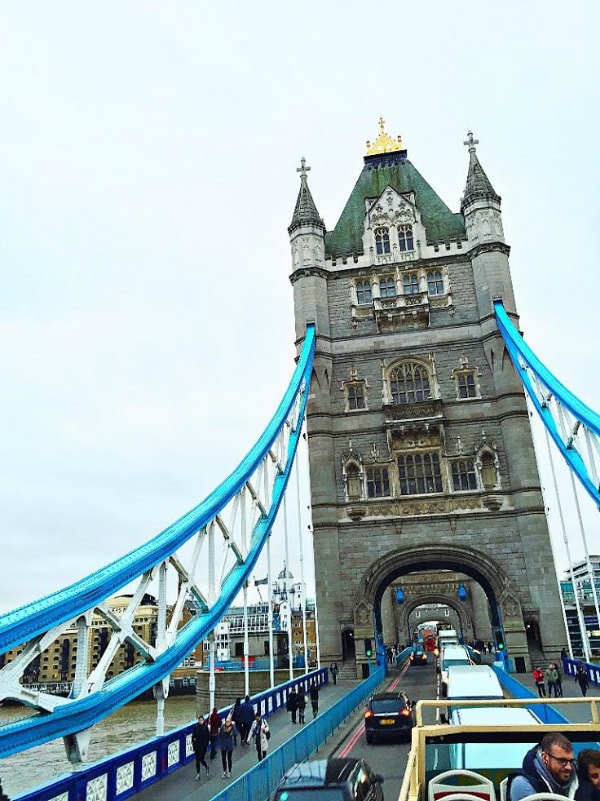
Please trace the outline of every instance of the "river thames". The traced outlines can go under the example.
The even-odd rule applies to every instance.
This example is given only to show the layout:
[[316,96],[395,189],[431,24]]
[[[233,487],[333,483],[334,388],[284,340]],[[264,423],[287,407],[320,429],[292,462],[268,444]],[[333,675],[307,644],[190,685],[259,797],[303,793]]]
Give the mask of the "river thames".
[[[123,750],[129,746],[153,736],[156,730],[156,704],[153,700],[130,703],[96,725],[92,731],[88,759],[90,763]],[[0,760],[0,780],[5,794],[12,800],[16,795],[73,770],[65,755],[65,750],[62,738]],[[196,715],[196,700],[194,695],[184,696],[172,696],[165,702],[165,732],[193,721]],[[23,715],[18,707],[2,707],[0,711],[0,726]]]

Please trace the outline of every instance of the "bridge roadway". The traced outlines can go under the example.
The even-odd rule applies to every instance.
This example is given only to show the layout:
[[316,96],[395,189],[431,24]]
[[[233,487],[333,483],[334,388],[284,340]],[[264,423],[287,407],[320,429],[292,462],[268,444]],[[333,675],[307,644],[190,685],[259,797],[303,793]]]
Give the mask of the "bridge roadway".
[[[375,771],[385,777],[383,788],[386,801],[393,801],[398,798],[410,744],[403,742],[380,743],[369,746],[364,739],[362,705],[311,758],[325,758],[331,756],[350,756],[365,759]],[[210,764],[210,775],[197,782],[194,762],[135,796],[140,801],[207,801],[256,763],[256,753],[253,747],[242,748],[238,742],[233,754],[233,769],[231,779],[222,779],[220,752]],[[391,670],[380,688],[384,691],[389,685],[404,690],[413,701],[436,698],[437,678],[431,653],[428,666]],[[296,732],[298,724],[292,724],[288,713],[279,712],[268,718],[272,735],[269,743],[270,751],[278,747]],[[359,683],[351,680],[339,680],[336,686],[330,684],[320,692],[320,711],[325,710]],[[568,676],[563,682],[564,697],[581,697],[579,686]],[[584,714],[582,707],[565,705],[560,710],[568,719],[578,722],[575,716],[578,712]],[[530,673],[515,676],[523,684],[535,692],[535,684]],[[600,688],[590,687],[587,695],[600,696]],[[309,704],[306,711],[306,721],[310,722],[312,715]]]

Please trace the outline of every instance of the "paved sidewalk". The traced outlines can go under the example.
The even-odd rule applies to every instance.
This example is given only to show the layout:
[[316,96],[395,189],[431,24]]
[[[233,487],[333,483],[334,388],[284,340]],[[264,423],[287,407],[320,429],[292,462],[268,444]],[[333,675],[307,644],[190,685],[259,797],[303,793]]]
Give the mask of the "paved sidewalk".
[[[221,756],[219,750],[215,759],[211,761],[207,759],[210,767],[210,776],[204,776],[204,770],[201,766],[201,781],[196,781],[195,761],[180,769],[136,795],[136,799],[144,801],[207,801],[257,763],[256,751],[253,746],[242,747],[238,740],[238,746],[234,748],[232,775],[230,779],[221,779],[222,769]],[[269,747],[271,752],[295,734],[301,724],[292,724],[289,713],[282,710],[267,718],[271,732]],[[330,683],[320,690],[320,712],[330,707],[360,683],[358,680],[342,680],[338,679],[337,686]],[[312,711],[309,703],[306,710],[306,720],[309,724],[312,719]]]
[[[571,704],[559,703],[554,707],[556,711],[563,715],[570,721],[574,723],[590,722],[590,707],[583,704]],[[567,674],[562,674],[562,689],[564,698],[574,698],[579,699],[583,698],[579,685],[575,681],[573,677]],[[517,681],[525,686],[537,695],[537,689],[533,678],[532,673],[520,674],[511,674]],[[596,698],[600,697],[600,688],[590,684],[587,693],[587,698]]]

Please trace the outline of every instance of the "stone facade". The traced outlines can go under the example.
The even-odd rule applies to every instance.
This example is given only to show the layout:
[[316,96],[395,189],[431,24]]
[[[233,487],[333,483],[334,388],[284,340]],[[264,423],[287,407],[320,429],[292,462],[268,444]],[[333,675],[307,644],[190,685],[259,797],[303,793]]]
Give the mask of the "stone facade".
[[308,410],[308,430],[315,566],[321,652],[325,661],[342,656],[341,632],[354,630],[358,675],[365,658],[361,639],[382,633],[381,600],[385,591],[399,576],[443,569],[465,574],[479,584],[489,603],[491,629],[502,627],[508,651],[522,670],[531,667],[524,624],[534,622],[545,656],[555,659],[566,641],[544,508],[524,394],[497,327],[492,303],[501,298],[508,313],[518,322],[500,213],[500,202],[480,164],[470,135],[468,177],[460,215],[450,211],[407,159],[407,152],[381,130],[379,149],[371,150],[335,230],[327,233],[309,191],[303,161],[301,188],[290,230],[297,344],[301,344],[307,322],[316,323],[317,344]]

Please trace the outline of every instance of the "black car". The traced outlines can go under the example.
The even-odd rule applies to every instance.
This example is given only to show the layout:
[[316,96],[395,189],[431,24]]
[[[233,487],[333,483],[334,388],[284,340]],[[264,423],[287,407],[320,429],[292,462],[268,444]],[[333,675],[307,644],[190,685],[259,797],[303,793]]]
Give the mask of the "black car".
[[381,785],[384,780],[383,776],[374,773],[367,763],[362,760],[354,758],[332,758],[297,763],[290,768],[283,777],[272,797],[272,801],[326,801],[355,801],[360,798],[366,801],[383,801],[384,797]]
[[428,660],[427,653],[423,648],[419,647],[415,647],[412,653],[409,658],[410,664],[412,666],[417,665],[422,666],[428,664]]
[[412,705],[404,692],[388,692],[374,695],[370,699],[364,715],[366,743],[371,744],[377,739],[396,738],[404,735],[409,740],[413,723]]

